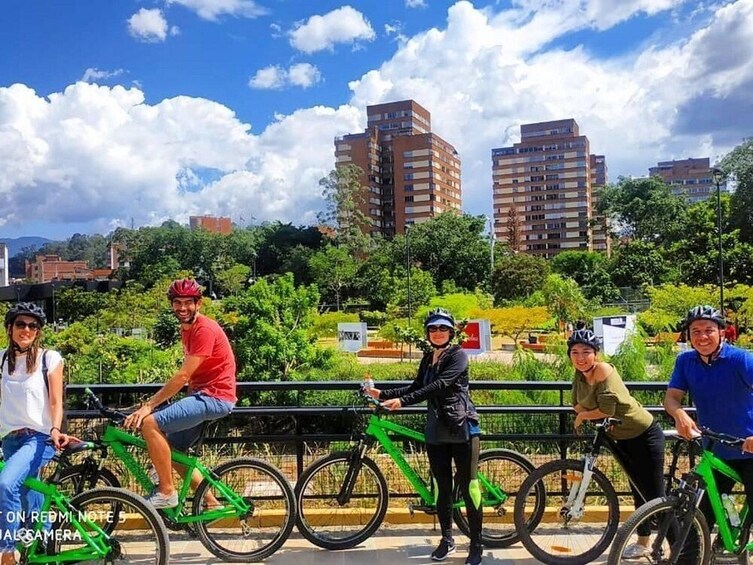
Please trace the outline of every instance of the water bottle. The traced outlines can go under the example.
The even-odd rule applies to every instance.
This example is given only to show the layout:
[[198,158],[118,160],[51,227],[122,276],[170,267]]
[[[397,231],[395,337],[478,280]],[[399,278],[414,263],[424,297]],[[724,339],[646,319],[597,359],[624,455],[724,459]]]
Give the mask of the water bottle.
[[374,383],[373,379],[369,373],[365,374],[363,379],[362,388],[364,391],[368,391],[374,388]]
[[736,507],[735,502],[733,497],[727,494],[722,494],[721,498],[722,500],[722,504],[725,510],[730,523],[734,527],[738,527],[740,524],[740,518]]
[[159,477],[157,473],[156,468],[152,465],[148,471],[148,475],[150,479],[155,486],[159,486]]

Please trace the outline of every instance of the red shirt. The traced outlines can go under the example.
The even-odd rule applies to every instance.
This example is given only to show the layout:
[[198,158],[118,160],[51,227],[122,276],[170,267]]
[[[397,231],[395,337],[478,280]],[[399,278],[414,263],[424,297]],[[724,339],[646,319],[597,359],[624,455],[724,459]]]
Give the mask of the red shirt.
[[193,374],[189,383],[189,391],[194,392],[202,392],[210,396],[223,400],[235,403],[237,399],[236,394],[236,365],[234,355],[226,335],[217,322],[203,315],[197,315],[196,320],[188,330],[181,330],[181,337],[185,356],[200,356],[206,358]]

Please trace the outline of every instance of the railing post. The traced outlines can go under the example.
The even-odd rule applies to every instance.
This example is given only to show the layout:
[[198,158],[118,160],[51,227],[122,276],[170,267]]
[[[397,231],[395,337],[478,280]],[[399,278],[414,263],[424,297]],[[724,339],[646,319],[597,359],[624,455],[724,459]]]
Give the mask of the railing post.
[[[567,443],[565,439],[567,415],[563,410],[558,414],[559,426],[559,435],[560,437],[558,441],[560,456],[561,460],[567,459]],[[564,401],[564,388],[560,388],[559,393],[559,404],[562,409],[565,406]]]
[[[302,438],[302,432],[300,420],[300,415],[294,415],[295,423],[296,466],[296,482],[301,475],[304,469],[304,442]],[[296,391],[296,404],[299,409],[301,406],[301,395],[302,391],[299,387]]]

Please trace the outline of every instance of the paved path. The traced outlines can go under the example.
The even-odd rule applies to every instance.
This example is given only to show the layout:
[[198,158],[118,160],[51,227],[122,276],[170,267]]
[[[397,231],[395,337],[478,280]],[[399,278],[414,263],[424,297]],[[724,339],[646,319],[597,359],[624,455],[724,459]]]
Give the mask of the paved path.
[[[435,563],[430,560],[429,555],[439,541],[439,533],[430,528],[420,529],[409,527],[394,527],[382,526],[379,532],[359,547],[349,550],[335,552],[323,550],[312,545],[295,532],[282,548],[265,562],[271,565],[392,565],[398,564],[417,565],[427,565]],[[178,565],[189,564],[201,565],[225,563],[215,559],[198,541],[172,536],[171,541],[171,563]],[[537,563],[519,543],[509,548],[485,550],[483,565],[536,565]],[[457,537],[458,551],[444,562],[450,565],[462,565],[467,555],[467,541],[462,535]],[[606,564],[606,553],[602,558],[593,562],[597,565]]]

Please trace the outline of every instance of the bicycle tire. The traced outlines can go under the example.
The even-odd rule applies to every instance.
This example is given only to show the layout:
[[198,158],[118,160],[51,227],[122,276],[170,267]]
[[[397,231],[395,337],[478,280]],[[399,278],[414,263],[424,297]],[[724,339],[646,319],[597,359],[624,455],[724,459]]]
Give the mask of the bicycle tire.
[[[259,561],[267,558],[283,545],[290,535],[296,520],[296,505],[294,493],[287,479],[279,469],[264,461],[253,458],[240,458],[223,463],[212,470],[213,476],[238,493],[252,507],[249,516],[240,516],[195,522],[196,533],[204,546],[217,557],[226,561]],[[205,478],[197,488],[194,498],[193,513],[199,516],[204,510],[204,499],[213,487]]]
[[343,484],[343,479],[350,466],[352,451],[334,453],[317,460],[304,470],[296,485],[296,497],[299,511],[297,525],[299,531],[310,543],[329,550],[339,550],[355,547],[375,533],[383,521],[388,508],[389,494],[387,484],[383,474],[375,462],[366,456],[361,459],[362,466],[355,480],[354,494],[347,505],[340,505],[336,500]]
[[[64,470],[55,484],[56,488],[69,499],[75,496],[96,488],[108,487],[117,488],[121,488],[120,482],[113,472],[106,468],[89,468],[84,464],[77,464]],[[104,529],[107,533],[111,533],[114,528],[114,524],[110,523]],[[121,511],[116,504],[113,509],[113,513]]]
[[[112,564],[137,562],[146,565],[168,565],[170,556],[170,546],[168,532],[156,511],[143,497],[121,488],[101,487],[77,495],[70,499],[70,506],[104,530],[109,529],[108,540],[112,551],[100,561],[86,561],[86,563],[95,563]],[[60,536],[67,541],[56,544],[56,553],[66,549],[64,544],[84,546],[76,529],[67,522],[59,527],[69,529],[70,536]],[[92,528],[86,532],[93,537],[100,535]],[[118,509],[118,514],[111,515],[111,508],[114,503]],[[106,523],[115,523],[115,528],[105,528]],[[125,524],[122,528],[117,528],[121,521]]]
[[[680,531],[680,523],[671,519],[678,514],[680,506],[685,503],[677,497],[672,496],[654,499],[644,504],[631,515],[617,531],[608,558],[608,565],[617,565],[623,563],[637,563],[635,558],[628,560],[622,557],[626,547],[630,544],[639,525],[649,521],[652,525],[652,531],[658,532],[651,538],[652,554],[639,559],[641,563],[659,564],[668,563],[671,558],[669,547],[673,533]],[[709,528],[704,516],[699,510],[695,509],[693,527],[700,542],[699,547],[699,555],[694,558],[689,556],[681,557],[683,564],[695,562],[699,565],[709,565],[711,558],[711,546]]]
[[[489,449],[481,452],[479,456],[479,471],[493,484],[502,490],[509,498],[500,504],[497,500],[492,499],[482,486],[482,502],[484,509],[481,539],[483,545],[492,548],[503,548],[517,543],[519,539],[512,514],[516,497],[525,478],[536,469],[533,463],[525,456],[515,451],[504,449]],[[532,530],[537,525],[544,513],[544,488],[539,482],[532,492],[534,511],[529,518],[527,527]],[[461,532],[470,537],[470,528],[462,507],[455,506],[453,514],[454,520]],[[455,484],[454,500],[462,502],[463,498],[459,486]]]
[[[598,469],[594,468],[592,478],[584,505],[589,506],[606,506],[606,521],[590,527],[579,519],[564,522],[562,503],[567,499],[569,485],[578,483],[584,467],[583,461],[569,460],[554,460],[543,465],[530,474],[523,484],[516,500],[514,515],[516,527],[520,540],[533,557],[548,565],[583,565],[594,560],[605,551],[614,537],[619,523],[619,501],[613,486],[605,475]],[[530,522],[525,504],[531,490],[536,487],[537,483],[542,483],[544,490],[545,506],[559,509],[555,521],[549,522],[542,529],[543,521],[530,530],[527,526]],[[557,532],[557,524],[564,524],[561,530]],[[583,543],[584,536],[592,536],[596,540],[589,538]],[[594,488],[600,489],[599,493],[594,496]]]

